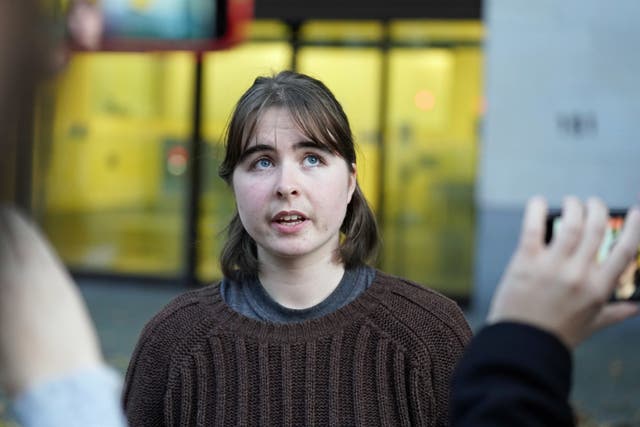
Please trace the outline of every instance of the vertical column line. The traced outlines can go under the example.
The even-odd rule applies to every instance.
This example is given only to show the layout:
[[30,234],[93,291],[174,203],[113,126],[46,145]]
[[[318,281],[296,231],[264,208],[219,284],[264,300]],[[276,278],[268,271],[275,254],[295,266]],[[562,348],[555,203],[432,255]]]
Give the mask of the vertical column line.
[[193,124],[192,134],[189,145],[190,160],[188,174],[188,191],[186,203],[186,217],[184,247],[185,262],[183,283],[186,287],[199,285],[196,273],[198,262],[198,221],[200,214],[201,178],[202,147],[201,122],[202,96],[202,62],[203,56],[202,52],[197,52],[195,56],[194,87],[193,94],[194,98]]

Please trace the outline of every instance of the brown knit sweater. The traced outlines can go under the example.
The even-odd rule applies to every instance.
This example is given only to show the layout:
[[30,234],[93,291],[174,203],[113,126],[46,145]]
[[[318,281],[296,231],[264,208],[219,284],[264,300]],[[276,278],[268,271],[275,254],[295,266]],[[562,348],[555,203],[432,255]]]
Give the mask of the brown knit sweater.
[[449,376],[472,334],[459,308],[451,301],[435,292],[408,281],[377,272],[373,284],[351,303],[322,318],[291,324],[271,324],[250,319],[235,312],[222,301],[218,284],[189,292],[175,299],[149,322],[143,331],[127,372],[124,395],[125,410],[131,426],[217,426],[221,425],[306,426],[393,426],[397,425],[448,426]]

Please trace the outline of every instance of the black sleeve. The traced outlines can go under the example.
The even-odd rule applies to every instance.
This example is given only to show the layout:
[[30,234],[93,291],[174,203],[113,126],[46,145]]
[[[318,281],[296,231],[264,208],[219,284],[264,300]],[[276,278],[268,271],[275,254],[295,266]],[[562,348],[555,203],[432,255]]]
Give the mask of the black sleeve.
[[471,342],[456,369],[452,382],[451,411],[452,427],[512,426],[529,427],[553,426],[559,427],[576,425],[568,400],[571,384],[572,361],[570,352],[558,338],[547,332],[524,324],[505,322],[483,328]]

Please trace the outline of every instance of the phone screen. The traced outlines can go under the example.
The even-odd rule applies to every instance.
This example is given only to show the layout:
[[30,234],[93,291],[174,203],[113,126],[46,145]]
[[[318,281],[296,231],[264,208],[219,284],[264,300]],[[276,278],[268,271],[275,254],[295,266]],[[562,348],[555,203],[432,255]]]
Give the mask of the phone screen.
[[105,36],[109,38],[140,39],[189,40],[215,38],[218,34],[216,17],[217,13],[215,0],[101,0],[101,6],[104,14]]
[[[618,285],[612,297],[612,300],[625,300],[640,301],[640,246],[635,258],[629,264],[620,276]],[[617,211],[611,213],[608,223],[604,238],[598,250],[597,258],[600,263],[605,260],[615,245],[620,234],[624,223],[625,211]],[[547,220],[547,230],[546,239],[547,243],[551,241],[553,235],[557,234],[558,230],[561,225],[561,220],[560,213],[552,213]]]
[[53,0],[52,14],[56,34],[64,34],[66,43],[74,50],[86,50],[86,44],[81,41],[87,33],[98,32],[99,42],[92,50],[111,51],[165,51],[182,50],[202,52],[229,48],[245,39],[248,34],[248,24],[253,16],[253,0]]

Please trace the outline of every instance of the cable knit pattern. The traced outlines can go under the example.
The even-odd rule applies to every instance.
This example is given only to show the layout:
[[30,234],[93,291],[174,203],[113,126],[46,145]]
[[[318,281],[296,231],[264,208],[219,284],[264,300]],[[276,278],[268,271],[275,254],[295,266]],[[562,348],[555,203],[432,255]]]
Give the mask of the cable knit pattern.
[[189,292],[175,299],[149,322],[143,331],[127,372],[124,396],[125,409],[131,426],[219,426],[223,425],[342,426],[448,426],[449,387],[451,372],[472,334],[459,308],[452,301],[433,291],[408,281],[378,271],[371,287],[349,304],[326,316],[300,323],[280,324],[261,322],[238,314],[225,304],[216,285]]

